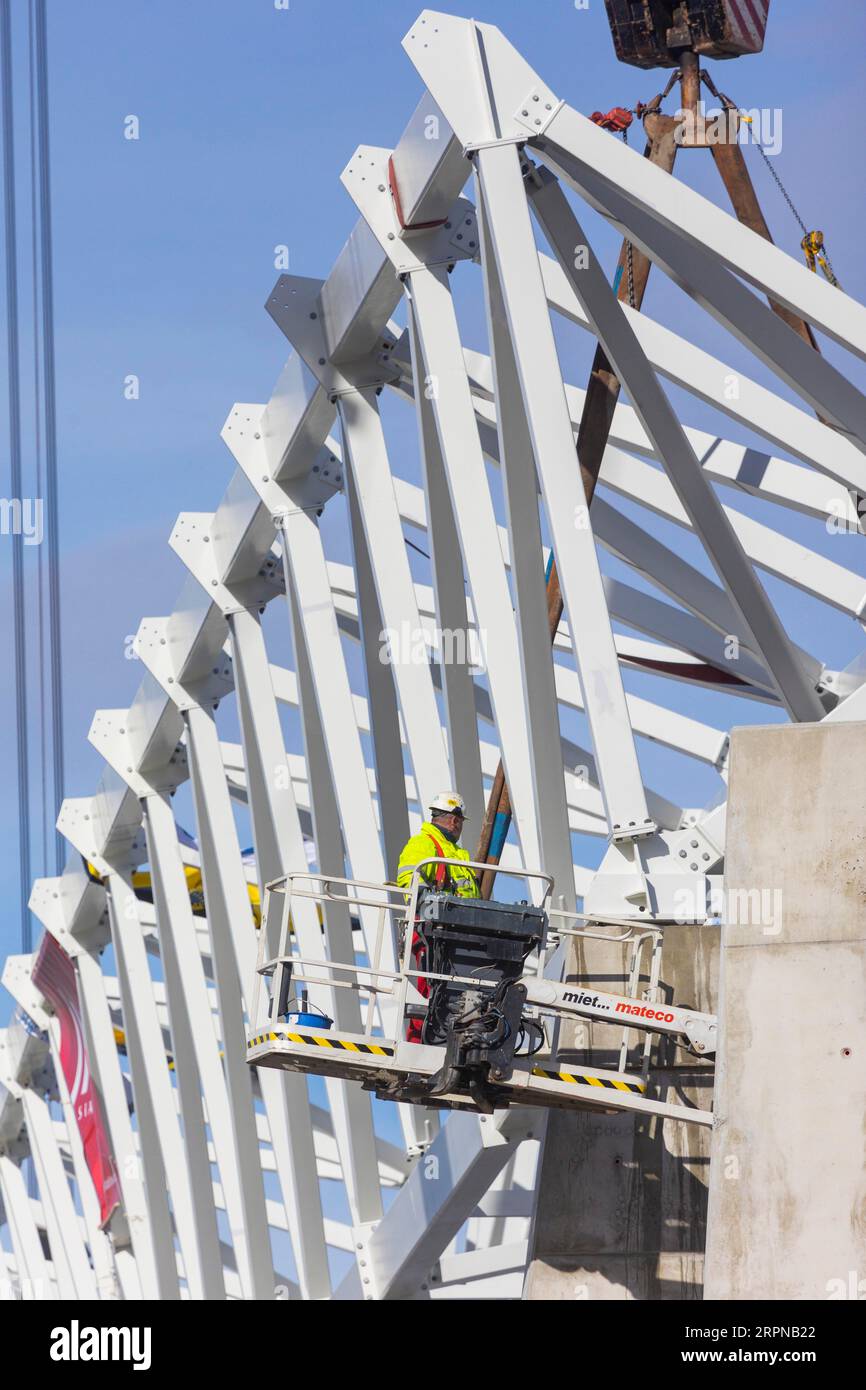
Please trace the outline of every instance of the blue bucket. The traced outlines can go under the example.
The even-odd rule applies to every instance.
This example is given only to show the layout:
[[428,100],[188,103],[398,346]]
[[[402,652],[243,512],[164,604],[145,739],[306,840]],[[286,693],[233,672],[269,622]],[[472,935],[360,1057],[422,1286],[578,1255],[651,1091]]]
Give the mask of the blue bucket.
[[293,1012],[285,1015],[287,1023],[290,1027],[315,1028],[327,1030],[333,1026],[333,1020],[327,1016],[319,1013]]

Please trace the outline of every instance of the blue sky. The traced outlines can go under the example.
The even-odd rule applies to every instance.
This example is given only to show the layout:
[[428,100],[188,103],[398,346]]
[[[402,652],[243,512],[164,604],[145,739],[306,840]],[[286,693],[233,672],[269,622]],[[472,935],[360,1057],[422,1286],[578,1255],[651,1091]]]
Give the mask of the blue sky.
[[[287,11],[263,0],[91,0],[85,5],[48,0],[49,24],[67,794],[91,794],[101,765],[85,738],[95,708],[128,705],[142,672],[124,651],[142,616],[168,613],[185,574],[165,543],[178,512],[215,507],[233,467],[218,432],[234,401],[266,401],[288,348],[262,306],[276,277],[274,247],[288,245],[291,273],[326,276],[357,215],[338,177],[358,144],[394,145],[422,87],[399,42],[421,7],[419,0],[380,0],[373,6],[338,0],[292,0]],[[857,109],[863,77],[857,61],[830,61],[825,13],[808,0],[774,2],[765,54],[712,68],[718,84],[744,106],[780,108],[784,138],[775,164],[810,226],[820,220],[839,277],[851,294],[863,299],[863,179],[842,114]],[[601,0],[579,11],[570,0],[472,0],[474,18],[497,23],[559,94],[584,113],[650,98],[667,77],[617,65]],[[0,921],[0,957],[19,948],[13,698],[7,687],[0,696],[0,754],[8,771],[0,798],[0,883],[6,908]],[[856,626],[778,583],[768,584],[795,638],[833,664],[845,664],[863,644]],[[645,307],[765,382],[767,374],[656,272]],[[765,707],[628,676],[628,687],[724,726],[777,717]],[[648,781],[693,805],[712,791],[713,775],[655,749],[641,749]],[[798,255],[799,231],[753,151],[745,151],[776,240]],[[863,573],[858,543],[796,517],[789,532]],[[26,148],[19,151],[22,354],[30,359]],[[708,155],[681,155],[679,175],[719,203],[725,201]],[[414,479],[413,425],[388,407],[396,471]],[[26,9],[22,1],[14,15],[19,81],[15,107],[21,136],[26,126]],[[569,377],[583,385],[590,344],[575,329],[559,337]],[[11,669],[11,570],[9,543],[0,545],[2,639]],[[845,49],[863,52],[866,12],[852,0],[833,8],[845,17]],[[479,288],[466,286],[459,303],[471,346],[483,347]],[[686,421],[747,439],[706,407],[687,403]],[[324,529],[333,554],[346,555],[341,503],[336,503]],[[586,216],[590,235],[613,268],[617,243],[597,219]],[[681,531],[658,524],[656,533],[691,551]],[[134,373],[140,380],[140,399],[124,399],[124,379]],[[36,806],[34,869],[41,869],[40,807]],[[124,140],[124,120],[135,115],[141,138]],[[748,501],[741,509],[768,518],[776,510]],[[5,397],[0,393],[0,426],[6,435]]]

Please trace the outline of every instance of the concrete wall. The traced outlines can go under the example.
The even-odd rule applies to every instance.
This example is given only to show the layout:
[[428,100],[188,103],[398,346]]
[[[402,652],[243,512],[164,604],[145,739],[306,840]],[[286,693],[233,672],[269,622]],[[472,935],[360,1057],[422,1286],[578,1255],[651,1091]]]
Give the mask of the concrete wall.
[[866,1297],[866,737],[866,722],[739,729],[733,734],[726,859],[727,919],[723,934],[720,998],[722,1044],[717,1079],[705,1289],[709,1299],[810,1299]]
[[[710,1134],[706,1128],[615,1114],[551,1111],[544,1149],[533,1248],[524,1297],[534,1300],[698,1299],[701,1295]],[[679,925],[668,929],[663,949],[662,980],[666,997],[712,1013],[716,1009],[718,930]],[[673,1103],[688,1101],[709,1109],[711,1074],[706,1064],[665,1043],[664,1067],[651,1072],[659,1097]],[[567,970],[568,979],[618,992],[626,989],[623,948],[588,941],[572,949]],[[585,1033],[563,1032],[562,1064],[572,1061],[617,1067],[620,1030],[594,1024],[589,1049]]]

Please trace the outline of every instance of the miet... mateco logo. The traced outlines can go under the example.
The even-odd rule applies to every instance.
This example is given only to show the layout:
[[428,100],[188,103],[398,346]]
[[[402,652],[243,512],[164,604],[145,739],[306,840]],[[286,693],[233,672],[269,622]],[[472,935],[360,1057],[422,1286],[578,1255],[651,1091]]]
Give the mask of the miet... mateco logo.
[[50,1356],[55,1361],[132,1361],[134,1370],[148,1370],[151,1365],[151,1327],[106,1327],[80,1326],[78,1320],[72,1320],[70,1327],[56,1327],[52,1330]]

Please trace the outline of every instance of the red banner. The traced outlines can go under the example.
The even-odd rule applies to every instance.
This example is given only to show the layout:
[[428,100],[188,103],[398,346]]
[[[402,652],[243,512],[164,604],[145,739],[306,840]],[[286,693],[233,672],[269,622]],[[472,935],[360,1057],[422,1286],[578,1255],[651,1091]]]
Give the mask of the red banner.
[[100,1217],[103,1227],[120,1203],[119,1183],[103,1118],[99,1099],[90,1068],[83,1030],[75,969],[70,957],[50,934],[45,933],[32,975],[35,984],[54,1009],[60,1026],[60,1061],[83,1145],[86,1160],[100,1204]]

